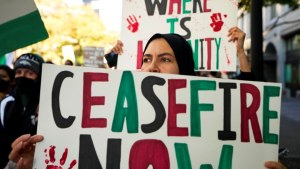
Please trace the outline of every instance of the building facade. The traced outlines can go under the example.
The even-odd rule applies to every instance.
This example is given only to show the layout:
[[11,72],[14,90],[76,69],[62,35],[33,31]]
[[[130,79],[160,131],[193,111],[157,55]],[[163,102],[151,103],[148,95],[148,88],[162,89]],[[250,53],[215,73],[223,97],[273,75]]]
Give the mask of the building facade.
[[[272,6],[266,7],[263,8],[263,49],[264,57],[263,55],[264,66],[264,80],[270,82],[277,82],[282,83],[283,95],[287,96],[296,97],[300,98],[300,7],[293,9],[286,5],[281,5],[277,4]],[[240,11],[238,15],[238,26],[247,34],[245,44],[245,49],[249,52],[251,47],[250,20],[251,14],[247,12]]]

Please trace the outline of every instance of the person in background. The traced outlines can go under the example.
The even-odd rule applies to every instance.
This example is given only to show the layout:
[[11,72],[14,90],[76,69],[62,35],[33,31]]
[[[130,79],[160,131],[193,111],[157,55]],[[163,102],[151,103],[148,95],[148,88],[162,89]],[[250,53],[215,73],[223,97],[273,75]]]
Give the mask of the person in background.
[[25,133],[36,134],[37,126],[37,121],[39,100],[41,79],[41,75],[42,65],[45,61],[39,55],[31,53],[26,53],[17,58],[14,64],[15,76],[15,87],[11,94],[2,100],[2,102],[6,102],[6,106],[2,107],[3,113],[3,130],[1,133],[1,140],[3,144],[0,145],[0,150],[2,156],[2,153],[6,160],[8,160],[8,156],[11,150],[11,143],[17,138]]
[[74,64],[71,60],[67,59],[64,63],[64,65],[68,65],[73,66]]
[[4,65],[0,65],[0,101],[12,90],[14,83],[14,78],[15,74],[14,70],[9,67],[10,66]]
[[[149,40],[146,45],[144,51],[142,61],[141,71],[145,72],[162,73],[174,74],[187,75],[195,75],[194,67],[193,54],[191,46],[188,43],[183,37],[177,34],[154,34]],[[28,135],[23,135],[17,139],[12,145],[13,149],[9,155],[10,163],[7,165],[12,167],[10,169],[16,166],[24,168],[32,168],[33,157],[35,145],[37,142],[41,142],[43,140],[43,136],[39,135],[32,136]],[[276,162],[266,162],[266,167],[270,163],[275,166],[280,165],[280,163]],[[285,169],[283,168],[268,168],[271,169]]]
[[0,163],[0,168],[3,168],[6,164],[8,160],[7,155],[7,153],[3,153],[6,151],[1,151],[5,149],[5,147],[2,148],[2,146],[6,145],[6,139],[2,137],[4,137],[4,127],[3,129],[4,123],[4,107],[6,106],[7,102],[12,101],[10,100],[14,98],[8,99],[4,99],[7,100],[2,102],[3,99],[6,98],[13,88],[14,84],[14,78],[15,74],[13,69],[6,65],[0,65]]
[[117,42],[114,47],[110,50],[110,52],[104,55],[104,57],[106,60],[108,67],[110,68],[114,67],[117,68],[117,65],[118,55],[121,55],[123,52],[123,42],[119,40],[117,40]]

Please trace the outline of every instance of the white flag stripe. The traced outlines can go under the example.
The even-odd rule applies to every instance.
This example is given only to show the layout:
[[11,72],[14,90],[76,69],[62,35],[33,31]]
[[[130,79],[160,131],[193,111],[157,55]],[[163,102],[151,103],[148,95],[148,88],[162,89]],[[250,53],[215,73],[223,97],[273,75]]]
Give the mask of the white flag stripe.
[[[4,0],[0,0],[0,25],[10,20],[20,17],[37,10],[37,8],[33,0]],[[21,1],[22,5],[20,5],[20,1]]]

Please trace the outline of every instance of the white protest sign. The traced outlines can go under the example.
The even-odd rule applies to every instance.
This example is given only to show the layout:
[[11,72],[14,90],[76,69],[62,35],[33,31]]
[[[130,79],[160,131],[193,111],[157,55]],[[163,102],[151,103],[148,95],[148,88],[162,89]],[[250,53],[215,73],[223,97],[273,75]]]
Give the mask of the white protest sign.
[[227,35],[229,28],[237,25],[237,0],[185,0],[180,1],[166,0],[123,0],[122,20],[121,39],[124,45],[124,53],[118,59],[118,69],[127,70],[131,70],[140,69],[142,61],[143,50],[148,39],[155,33],[177,33],[183,36],[190,44],[193,50],[195,65],[195,70],[224,71],[236,71],[236,46],[234,42],[229,43]]
[[219,79],[201,77],[114,70],[96,68],[63,66],[44,64],[43,68],[38,129],[38,134],[44,135],[44,140],[36,146],[34,162],[34,167],[39,169],[56,166],[61,167],[99,169],[99,168],[146,169],[150,164],[155,169],[196,169],[208,167],[223,169],[245,169],[262,168],[265,160],[277,160],[278,152],[281,91],[281,85],[276,83],[269,83]]

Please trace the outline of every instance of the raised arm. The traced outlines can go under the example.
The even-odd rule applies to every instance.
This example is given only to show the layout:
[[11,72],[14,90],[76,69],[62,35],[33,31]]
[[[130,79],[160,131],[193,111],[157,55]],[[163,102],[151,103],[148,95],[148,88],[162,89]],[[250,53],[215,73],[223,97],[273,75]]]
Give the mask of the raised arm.
[[244,49],[244,42],[246,34],[240,29],[237,27],[231,27],[228,32],[229,42],[235,42],[236,44],[237,53],[240,64],[240,70],[243,72],[251,72],[251,68],[249,63],[248,62]]

